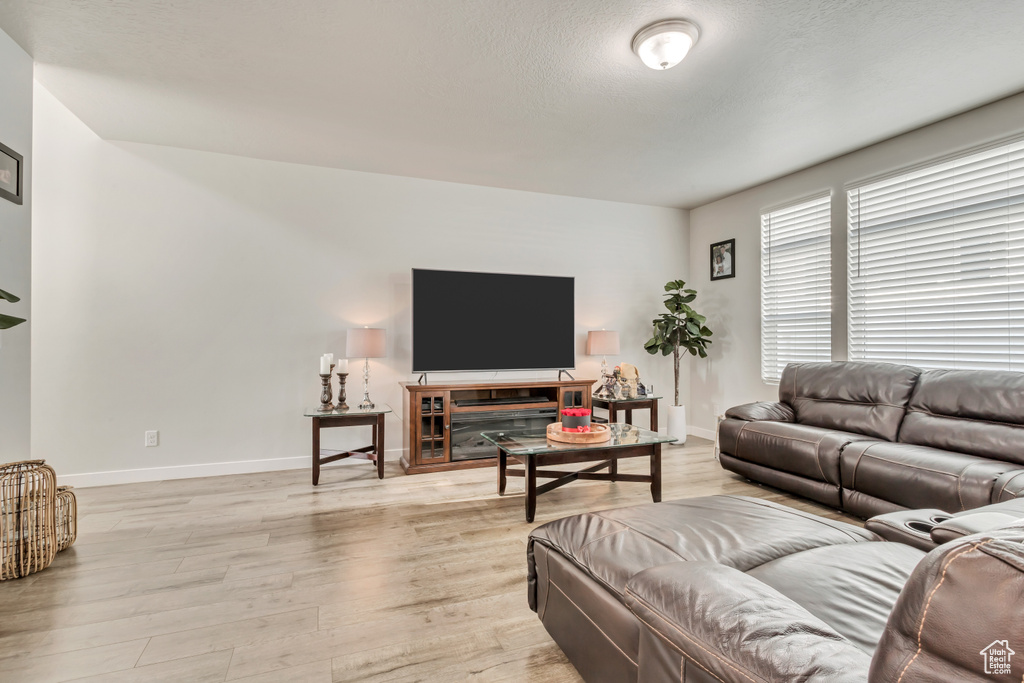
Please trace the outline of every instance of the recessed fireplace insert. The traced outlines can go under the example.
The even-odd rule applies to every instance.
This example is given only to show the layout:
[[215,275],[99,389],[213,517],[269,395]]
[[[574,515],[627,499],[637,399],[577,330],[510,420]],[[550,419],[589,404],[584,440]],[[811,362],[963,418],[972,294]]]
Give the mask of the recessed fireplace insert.
[[557,421],[557,408],[539,408],[537,409],[511,410],[454,413],[451,417],[451,431],[450,452],[452,461],[467,460],[494,457],[496,453],[494,445],[480,437],[481,432],[490,431],[519,430],[544,431],[549,423]]

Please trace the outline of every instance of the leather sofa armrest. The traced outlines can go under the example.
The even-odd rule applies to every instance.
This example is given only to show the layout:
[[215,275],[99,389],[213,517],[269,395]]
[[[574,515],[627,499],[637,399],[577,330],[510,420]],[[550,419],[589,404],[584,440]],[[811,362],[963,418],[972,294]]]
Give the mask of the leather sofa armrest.
[[746,421],[766,421],[795,422],[795,414],[788,404],[777,402],[755,402],[733,407],[726,411],[726,417]]
[[986,653],[999,659],[1000,652],[988,652],[1002,647],[1001,661],[1007,663],[1006,650],[1024,641],[1024,624],[1017,599],[1024,591],[1024,528],[1016,527],[966,537],[941,545],[924,557],[914,570],[895,603],[871,664],[869,683],[944,683],[950,681],[962,683],[1020,680],[1020,667],[1016,660],[1009,660],[1013,670],[985,671]]
[[927,551],[931,550],[939,543],[931,537],[931,530],[942,521],[950,519],[949,513],[936,509],[913,509],[893,512],[874,516],[865,522],[865,527],[888,541],[897,542]]
[[938,545],[967,536],[996,530],[1019,521],[1024,522],[1024,514],[1013,514],[996,510],[982,511],[987,508],[982,508],[970,514],[961,514],[940,523],[931,530],[931,537]]
[[771,587],[742,572],[714,562],[692,561],[663,565],[638,573],[626,585],[626,604],[642,623],[638,683],[680,679],[680,672],[693,669],[702,681],[709,676],[725,683],[743,683],[798,680],[807,683],[864,683],[871,659],[831,627]]
[[1003,502],[1017,498],[1024,498],[1024,469],[1019,469],[1004,473],[998,477],[992,491],[991,503],[998,503]]

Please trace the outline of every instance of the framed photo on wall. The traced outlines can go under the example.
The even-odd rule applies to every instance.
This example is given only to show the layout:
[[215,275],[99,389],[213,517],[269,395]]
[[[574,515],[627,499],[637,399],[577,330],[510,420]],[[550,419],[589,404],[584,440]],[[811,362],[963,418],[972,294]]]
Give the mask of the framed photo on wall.
[[710,248],[710,265],[711,281],[735,277],[735,238],[712,244]]
[[8,147],[0,143],[0,196],[19,205],[23,203],[22,194],[23,157]]

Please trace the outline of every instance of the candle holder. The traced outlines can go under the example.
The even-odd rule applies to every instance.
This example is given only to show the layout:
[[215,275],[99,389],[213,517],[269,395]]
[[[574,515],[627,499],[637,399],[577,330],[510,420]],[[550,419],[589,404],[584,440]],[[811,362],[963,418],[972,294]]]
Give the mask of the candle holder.
[[349,406],[347,404],[347,392],[346,387],[348,372],[339,372],[337,375],[339,379],[338,400],[337,410],[341,411],[345,411],[349,410]]
[[331,373],[326,374],[320,374],[322,385],[321,404],[319,408],[320,412],[330,412],[334,410],[334,406],[332,402]]

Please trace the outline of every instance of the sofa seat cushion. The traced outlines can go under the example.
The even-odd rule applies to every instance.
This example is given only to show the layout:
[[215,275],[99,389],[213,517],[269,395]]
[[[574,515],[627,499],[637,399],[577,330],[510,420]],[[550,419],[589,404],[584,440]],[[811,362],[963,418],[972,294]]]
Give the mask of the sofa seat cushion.
[[544,524],[530,533],[528,556],[531,606],[535,606],[536,574],[533,545],[540,543],[560,553],[622,600],[626,584],[634,574],[649,568],[680,561],[712,561],[744,571],[786,555],[821,546],[879,540],[874,534],[856,526],[815,516],[763,500],[736,496],[711,496],[658,503],[577,515]]
[[748,574],[711,562],[682,562],[649,569],[632,578],[627,589],[627,605],[641,622],[638,683],[690,682],[753,683],[798,682],[809,683],[865,683],[871,657],[841,635],[836,629],[782,594]]
[[850,443],[841,453],[841,473],[844,491],[854,491],[907,508],[938,508],[947,512],[957,512],[990,504],[997,479],[1006,473],[1018,469],[1019,465],[923,446],[899,443],[873,442]]
[[749,422],[727,419],[719,426],[719,440],[721,451],[737,459],[836,486],[840,486],[840,452],[848,443],[866,440],[865,435],[826,429],[807,425],[779,422]]
[[893,606],[901,590],[925,552],[907,545],[880,542],[839,545],[817,548],[783,557],[750,570],[749,575],[772,587],[835,629],[868,655],[873,653],[881,637]]

